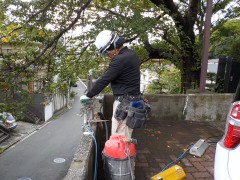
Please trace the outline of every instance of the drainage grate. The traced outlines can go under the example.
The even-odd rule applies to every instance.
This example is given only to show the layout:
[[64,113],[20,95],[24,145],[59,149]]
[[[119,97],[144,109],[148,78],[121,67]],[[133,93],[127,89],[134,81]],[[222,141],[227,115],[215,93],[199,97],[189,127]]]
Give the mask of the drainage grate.
[[64,158],[56,158],[55,160],[54,158],[54,163],[62,163],[66,161]]

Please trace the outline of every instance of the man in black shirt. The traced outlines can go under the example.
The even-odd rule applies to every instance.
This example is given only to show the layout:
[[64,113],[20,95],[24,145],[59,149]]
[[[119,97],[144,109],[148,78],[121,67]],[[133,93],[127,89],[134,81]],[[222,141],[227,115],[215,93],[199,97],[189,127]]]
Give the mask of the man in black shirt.
[[113,106],[112,129],[112,134],[119,134],[124,135],[128,138],[131,138],[132,132],[131,128],[127,127],[126,122],[126,117],[124,120],[120,121],[117,120],[114,115],[117,107],[121,100],[123,96],[136,97],[140,97],[140,63],[139,59],[137,55],[134,51],[123,45],[125,41],[123,38],[118,36],[114,31],[104,30],[98,34],[96,39],[95,44],[97,48],[100,53],[107,56],[111,59],[108,68],[96,82],[91,90],[85,95],[81,96],[80,101],[82,102],[87,101],[87,99],[91,98],[98,94],[110,83],[115,99]]

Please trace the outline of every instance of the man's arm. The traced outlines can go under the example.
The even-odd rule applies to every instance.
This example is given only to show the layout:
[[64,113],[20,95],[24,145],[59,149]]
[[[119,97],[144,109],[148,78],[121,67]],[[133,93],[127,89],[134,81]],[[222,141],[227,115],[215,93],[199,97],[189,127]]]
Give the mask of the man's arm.
[[105,72],[96,82],[93,87],[86,95],[87,97],[91,98],[96,95],[100,93],[107,85],[117,77],[118,77],[122,70],[123,64],[122,62],[121,64],[121,59],[117,58],[113,58],[115,59],[112,59],[107,70]]

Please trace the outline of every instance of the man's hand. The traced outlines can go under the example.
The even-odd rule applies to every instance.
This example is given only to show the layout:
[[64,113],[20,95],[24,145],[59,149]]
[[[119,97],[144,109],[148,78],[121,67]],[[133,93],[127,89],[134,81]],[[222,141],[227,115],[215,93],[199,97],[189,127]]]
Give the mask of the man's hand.
[[80,98],[80,102],[83,103],[85,103],[89,101],[91,99],[85,95],[82,95]]

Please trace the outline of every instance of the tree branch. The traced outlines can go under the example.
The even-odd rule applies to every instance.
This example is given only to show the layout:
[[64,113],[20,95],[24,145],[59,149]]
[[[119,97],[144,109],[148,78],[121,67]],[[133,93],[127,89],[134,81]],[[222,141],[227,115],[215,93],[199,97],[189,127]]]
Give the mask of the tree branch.
[[86,46],[82,48],[80,53],[79,54],[79,59],[87,49],[94,41],[90,41]]
[[131,42],[137,38],[138,38],[138,35],[136,35],[133,37],[128,39],[127,38],[125,42],[127,42],[125,43]]
[[[48,1],[50,2],[42,9],[36,13],[31,16],[25,23],[30,23],[28,22],[32,21],[33,18],[37,16],[37,15],[46,11],[51,5],[55,0],[50,0],[52,1]],[[7,34],[10,34],[18,30],[22,29],[22,26],[21,26],[19,27],[18,27],[14,29],[9,33]],[[5,37],[6,36],[2,36],[1,38]]]
[[149,58],[156,58],[160,59],[161,58],[165,58],[164,53],[164,52],[158,49],[153,48],[147,39],[144,43],[144,48],[148,51],[149,55]]
[[122,15],[123,14],[120,14],[109,9],[102,7],[98,5],[96,7],[99,9],[109,12],[114,15],[119,16],[123,18],[129,19],[131,19],[127,17]]
[[197,14],[199,5],[199,1],[201,0],[191,0],[189,1],[188,16],[187,15],[188,22],[190,27],[194,26],[195,22],[197,18]]
[[51,5],[55,0],[50,0],[46,6],[42,9],[40,10],[36,13],[31,16],[30,17],[26,22],[27,23],[28,23],[39,14],[45,12]]
[[147,57],[149,58],[146,58],[142,60],[141,59],[140,65],[152,59],[153,58]]
[[179,48],[179,46],[174,42],[168,38],[167,37],[167,31],[168,30],[164,31],[163,39],[173,46],[175,47],[178,52],[181,52],[181,48]]
[[[195,23],[197,16],[197,12],[198,5],[200,0],[190,0],[189,2],[189,6],[188,13],[185,14],[188,16],[184,17],[180,12],[179,9],[176,5],[173,0],[152,0],[150,1],[160,8],[163,7],[162,10],[167,14],[170,16],[171,16],[175,23],[177,28],[185,28],[193,26],[194,22]],[[192,34],[192,32],[187,32],[185,33],[190,33],[191,36]]]
[[53,39],[42,51],[39,55],[29,62],[25,64],[22,68],[25,69],[35,62],[36,61],[38,61],[51,46],[61,38],[63,34],[67,32],[69,30],[77,23],[81,16],[81,13],[88,7],[92,0],[88,0],[79,10],[78,12],[77,10],[77,15],[75,19],[70,23],[70,25],[58,33]]
[[173,1],[174,0],[151,0],[151,2],[155,4],[155,5],[159,7],[163,6],[164,8],[162,9],[163,11],[171,16],[178,26],[182,25],[182,27],[185,23],[185,21],[181,14],[178,10],[178,8]]

